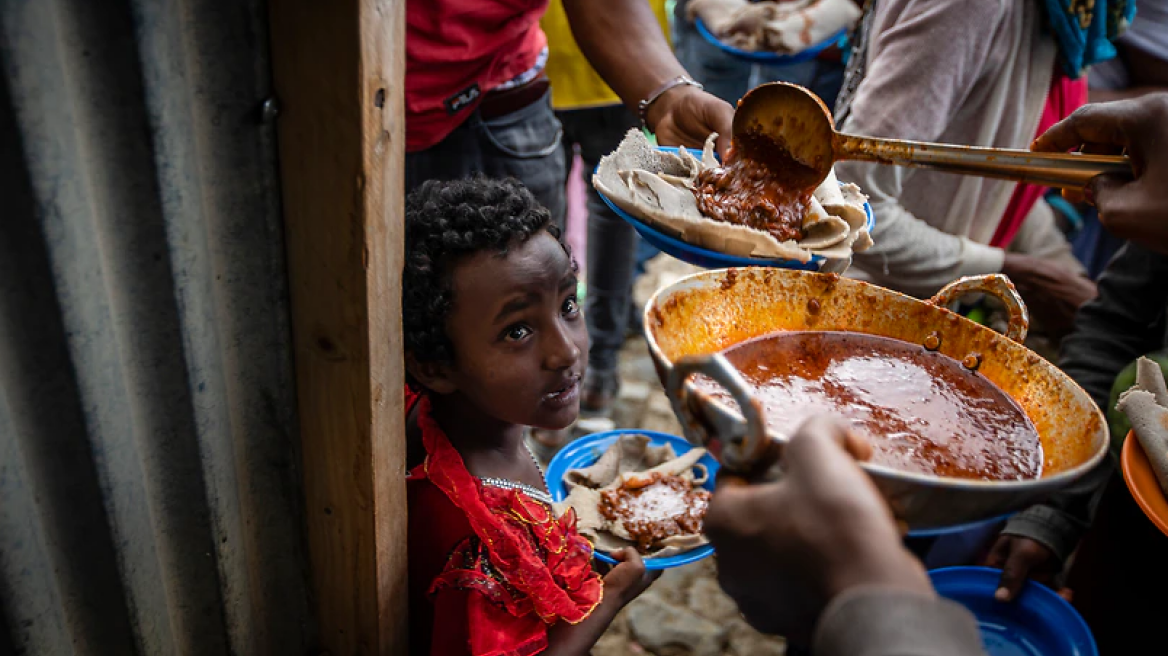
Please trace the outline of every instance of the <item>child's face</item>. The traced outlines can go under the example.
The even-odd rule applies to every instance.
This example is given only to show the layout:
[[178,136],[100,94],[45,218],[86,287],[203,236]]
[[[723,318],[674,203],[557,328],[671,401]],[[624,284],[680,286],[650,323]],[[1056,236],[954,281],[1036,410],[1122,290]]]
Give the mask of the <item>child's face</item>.
[[577,280],[570,258],[557,240],[550,234],[542,230],[503,256],[489,252],[478,253],[457,265],[453,272],[454,305],[448,317],[447,331],[456,355],[445,376],[455,389],[487,415],[509,423],[554,430],[569,426],[579,414],[579,385],[586,366],[588,336],[577,300]]

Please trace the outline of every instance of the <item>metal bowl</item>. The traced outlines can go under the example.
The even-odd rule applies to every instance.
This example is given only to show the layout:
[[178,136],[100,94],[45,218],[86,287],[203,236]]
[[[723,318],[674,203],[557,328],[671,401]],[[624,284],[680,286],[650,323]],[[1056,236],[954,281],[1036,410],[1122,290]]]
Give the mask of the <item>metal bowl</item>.
[[[1079,479],[1106,456],[1108,445],[1105,418],[1086,393],[1058,368],[1023,346],[1029,315],[1011,283],[1002,275],[965,278],[950,285],[926,302],[874,285],[829,274],[780,269],[744,268],[706,271],[682,279],[657,291],[645,309],[644,323],[651,355],[688,440],[711,450],[729,472],[757,471],[759,465],[780,457],[785,437],[767,431],[760,404],[752,397],[747,383],[719,352],[739,343],[780,331],[848,331],[883,336],[927,346],[974,368],[1016,401],[1033,422],[1039,434],[1044,456],[1042,475],[1035,480],[995,481],[960,479],[902,471],[872,463],[862,463],[897,515],[914,532],[942,529],[997,517],[1025,508]],[[1002,299],[1012,316],[1007,336],[951,312],[945,307],[966,293],[987,293]],[[689,379],[697,373],[709,376],[725,387],[740,406],[734,409],[698,391]]]

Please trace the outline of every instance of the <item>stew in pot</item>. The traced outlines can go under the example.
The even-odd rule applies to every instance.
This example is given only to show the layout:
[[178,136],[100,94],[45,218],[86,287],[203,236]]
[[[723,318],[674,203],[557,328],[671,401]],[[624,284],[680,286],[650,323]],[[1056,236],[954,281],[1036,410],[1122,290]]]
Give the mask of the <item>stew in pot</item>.
[[[763,404],[769,430],[780,435],[788,434],[814,413],[838,416],[868,435],[874,448],[873,462],[906,471],[972,479],[1011,480],[1038,478],[1044,458],[1035,426],[1017,404],[996,385],[949,357],[897,339],[857,333],[855,332],[781,332],[733,346],[724,354],[752,386],[755,397]],[[698,377],[698,388],[720,399],[729,400],[729,394],[710,379]]]

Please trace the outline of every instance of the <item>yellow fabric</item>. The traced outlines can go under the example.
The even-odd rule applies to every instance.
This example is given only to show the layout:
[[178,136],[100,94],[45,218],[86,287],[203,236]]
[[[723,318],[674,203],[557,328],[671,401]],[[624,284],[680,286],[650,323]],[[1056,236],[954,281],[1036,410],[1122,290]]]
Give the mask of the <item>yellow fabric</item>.
[[[541,22],[541,26],[547,37],[549,50],[546,72],[551,83],[553,108],[563,110],[619,104],[621,100],[604,82],[587,61],[574,40],[561,0],[551,0],[548,9]],[[634,1],[648,1],[657,16],[667,40],[669,39],[669,25],[664,0],[629,0]]]

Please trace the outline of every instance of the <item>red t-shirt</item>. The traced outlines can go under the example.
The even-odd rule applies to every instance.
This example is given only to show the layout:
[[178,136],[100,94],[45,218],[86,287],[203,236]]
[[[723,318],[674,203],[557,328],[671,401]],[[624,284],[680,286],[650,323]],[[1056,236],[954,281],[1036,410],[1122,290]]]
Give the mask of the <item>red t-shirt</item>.
[[538,22],[547,9],[549,0],[407,0],[406,74],[407,152],[418,151],[437,144],[470,116],[484,93],[532,68],[547,42]]

